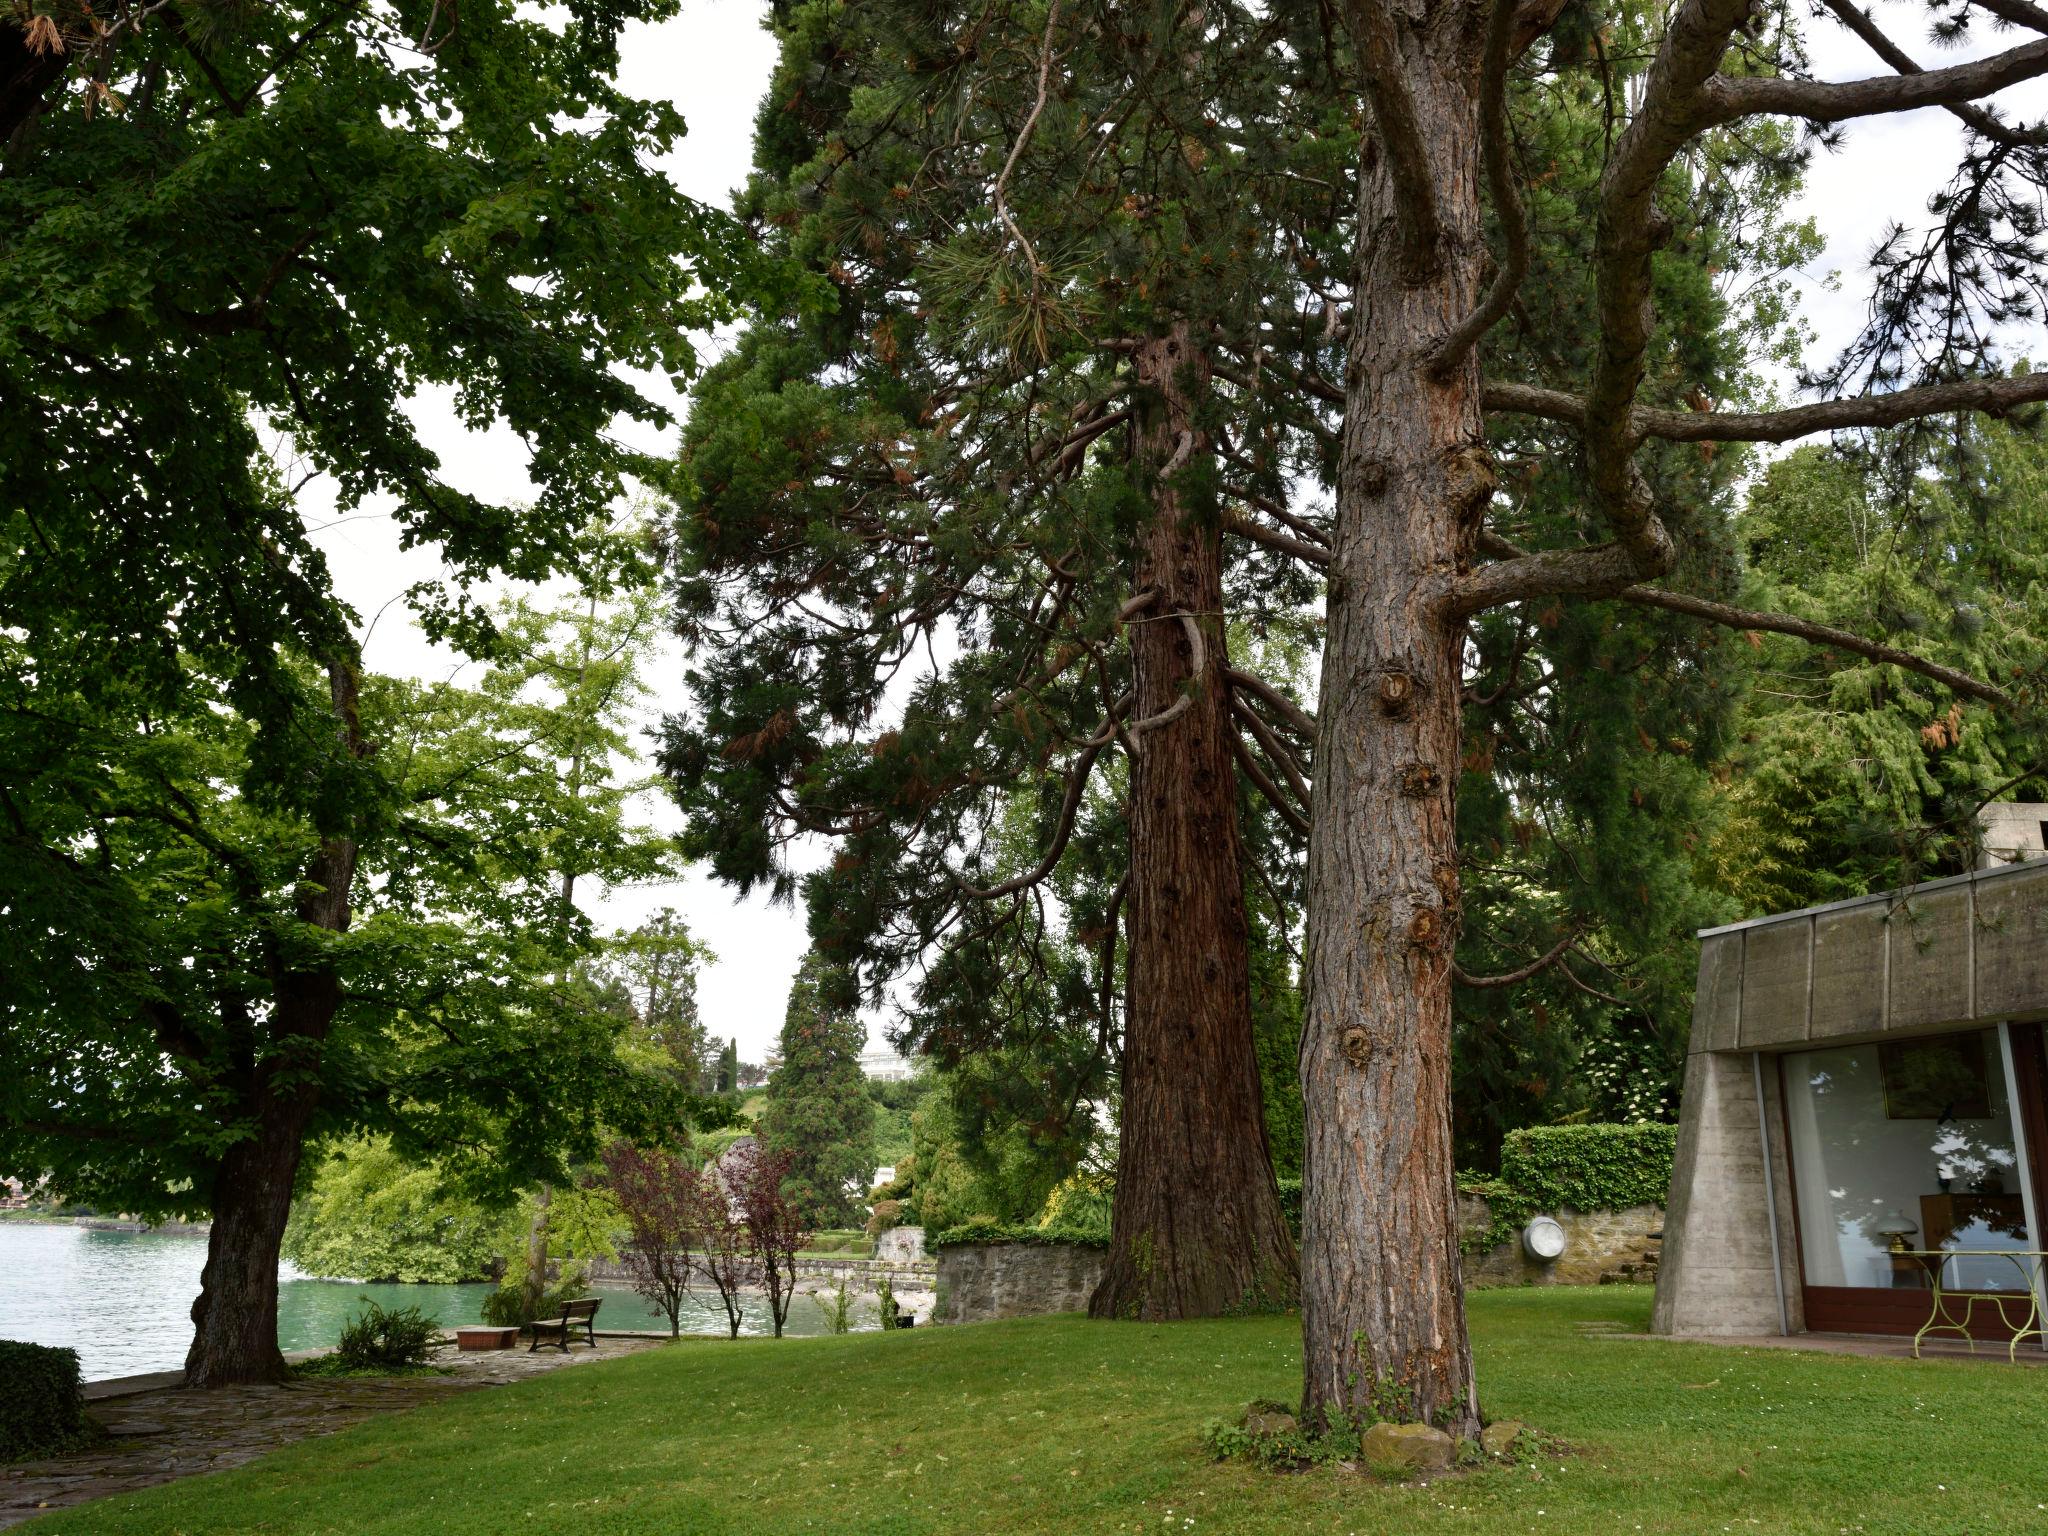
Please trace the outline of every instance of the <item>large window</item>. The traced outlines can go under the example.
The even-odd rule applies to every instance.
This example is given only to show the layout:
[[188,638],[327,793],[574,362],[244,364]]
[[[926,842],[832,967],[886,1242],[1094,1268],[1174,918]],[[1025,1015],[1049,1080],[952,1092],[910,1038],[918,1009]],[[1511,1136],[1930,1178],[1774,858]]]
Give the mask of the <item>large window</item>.
[[[1996,1029],[1948,1036],[1792,1054],[1785,1057],[1785,1081],[1805,1280],[1810,1286],[1896,1289],[1926,1285],[1929,1262],[1906,1257],[1905,1250],[2020,1250],[2031,1248],[2006,1064]],[[2031,1270],[2001,1257],[1961,1254],[1942,1262],[1943,1283],[1951,1289],[2024,1290]]]

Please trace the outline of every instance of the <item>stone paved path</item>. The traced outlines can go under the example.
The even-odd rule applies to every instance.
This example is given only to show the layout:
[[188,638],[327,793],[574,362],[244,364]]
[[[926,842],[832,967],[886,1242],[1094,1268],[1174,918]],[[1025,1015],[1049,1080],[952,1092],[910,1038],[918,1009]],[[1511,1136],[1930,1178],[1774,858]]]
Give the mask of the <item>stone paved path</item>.
[[90,1414],[109,1430],[110,1439],[89,1451],[49,1461],[0,1468],[0,1530],[14,1526],[42,1512],[243,1464],[289,1443],[470,1390],[509,1383],[553,1369],[616,1359],[659,1342],[653,1339],[609,1337],[596,1350],[459,1353],[449,1349],[438,1359],[452,1374],[382,1379],[305,1380],[284,1386],[233,1387],[191,1392],[165,1387],[89,1402]]

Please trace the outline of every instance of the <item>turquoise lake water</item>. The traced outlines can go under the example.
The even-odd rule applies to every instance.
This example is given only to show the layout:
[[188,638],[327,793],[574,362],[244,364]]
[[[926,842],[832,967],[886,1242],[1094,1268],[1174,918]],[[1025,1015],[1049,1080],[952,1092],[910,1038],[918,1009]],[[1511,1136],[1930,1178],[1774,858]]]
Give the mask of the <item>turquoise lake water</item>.
[[[191,1334],[190,1311],[206,1255],[204,1236],[99,1231],[61,1224],[0,1222],[0,1337],[78,1349],[85,1380],[181,1368]],[[478,1322],[488,1285],[372,1284],[309,1278],[286,1266],[280,1273],[279,1343],[286,1352],[329,1346],[366,1298],[387,1306],[415,1306],[447,1326]],[[605,1297],[599,1325],[629,1329],[666,1329],[667,1323],[634,1293],[599,1287],[591,1293]],[[694,1298],[684,1331],[723,1334],[727,1325],[714,1297]],[[809,1298],[798,1296],[789,1313],[787,1333],[812,1335],[826,1330],[821,1311]],[[749,1297],[743,1334],[771,1332],[764,1299]],[[875,1327],[872,1297],[856,1300],[856,1327]]]

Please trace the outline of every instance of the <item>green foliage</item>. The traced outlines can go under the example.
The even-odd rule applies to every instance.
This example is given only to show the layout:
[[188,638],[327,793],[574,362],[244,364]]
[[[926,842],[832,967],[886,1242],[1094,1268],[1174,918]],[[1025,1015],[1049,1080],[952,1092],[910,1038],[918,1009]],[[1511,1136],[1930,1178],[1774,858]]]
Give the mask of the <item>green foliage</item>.
[[913,1152],[903,1174],[913,1182],[906,1198],[916,1223],[931,1231],[974,1221],[1022,1223],[1034,1221],[1054,1189],[1074,1172],[1089,1149],[1094,1127],[1087,1116],[1055,1116],[1050,1126],[1026,1117],[1021,1108],[1034,1094],[1028,1084],[1016,1098],[1004,1090],[1027,1070],[1034,1057],[1027,1050],[1005,1049],[974,1056],[934,1075],[932,1088],[912,1115]]
[[868,1189],[874,1174],[874,1109],[860,1065],[866,1030],[853,1010],[836,1005],[834,969],[815,953],[807,956],[793,982],[780,1041],[782,1061],[769,1080],[766,1108],[755,1130],[763,1149],[791,1159],[784,1190],[808,1226],[851,1225],[857,1218],[854,1192]]
[[1072,1245],[1101,1248],[1109,1244],[1108,1226],[1045,1226],[1033,1223],[1007,1223],[983,1220],[969,1222],[933,1233],[927,1231],[926,1246],[929,1252],[952,1246],[998,1244],[1044,1246]]
[[905,1209],[903,1202],[894,1199],[882,1198],[873,1203],[865,1230],[870,1239],[878,1237],[882,1232],[902,1223]]
[[414,1307],[387,1309],[373,1301],[364,1303],[363,1311],[344,1325],[332,1357],[341,1369],[353,1371],[383,1371],[413,1369],[428,1365],[441,1347],[439,1324]]
[[526,1290],[523,1271],[515,1277],[508,1274],[507,1281],[483,1299],[480,1310],[483,1321],[496,1327],[523,1326],[537,1319],[560,1316],[563,1302],[588,1295],[589,1285],[584,1264],[573,1262],[564,1266],[558,1279],[534,1297]]
[[841,1279],[832,1292],[824,1294],[814,1294],[812,1298],[822,1314],[829,1334],[842,1335],[851,1331],[851,1297],[845,1280]]
[[0,1464],[40,1459],[88,1444],[99,1436],[98,1426],[87,1416],[81,1388],[80,1363],[75,1350],[0,1339]]
[[648,1062],[669,1076],[690,1098],[691,1124],[699,1124],[697,1114],[720,1102],[719,1065],[722,1053],[701,1022],[695,986],[700,968],[717,957],[692,937],[680,915],[666,907],[630,932],[619,934],[607,943],[601,964],[594,968],[599,985],[631,1021],[631,1040],[647,1054]]
[[1933,441],[1905,438],[1854,448],[1802,447],[1773,464],[1752,490],[1738,527],[1749,562],[1748,601],[1867,634],[2003,685],[2022,700],[2016,713],[1956,699],[1915,673],[1778,636],[1756,636],[1747,651],[1740,736],[1727,761],[1718,828],[1700,856],[1705,873],[1751,915],[1825,902],[1973,868],[1979,848],[1976,810],[1990,799],[2048,797],[2039,750],[2048,680],[2048,457],[2037,422],[1972,421]]
[[1235,1419],[1214,1418],[1204,1422],[1198,1436],[1203,1447],[1215,1461],[1245,1461],[1269,1471],[1298,1471],[1356,1460],[1361,1444],[1357,1429],[1346,1426],[1325,1434],[1311,1435],[1295,1421],[1293,1408],[1272,1399],[1255,1400]]
[[1078,1170],[1053,1189],[1038,1213],[1037,1223],[1042,1227],[1066,1230],[1100,1230],[1106,1233],[1110,1227],[1115,1185],[1112,1176],[1087,1170]]
[[1503,1142],[1499,1177],[1460,1179],[1460,1191],[1485,1197],[1492,1218],[1487,1232],[1466,1240],[1469,1248],[1484,1249],[1511,1238],[1533,1215],[1567,1209],[1582,1212],[1625,1209],[1637,1205],[1663,1205],[1669,1196],[1676,1145],[1676,1127],[1666,1123],[1566,1125],[1528,1128],[1511,1133]]
[[283,1256],[305,1272],[323,1277],[408,1282],[446,1283],[481,1279],[491,1272],[505,1212],[465,1196],[436,1164],[409,1162],[394,1151],[388,1137],[358,1137],[336,1142],[318,1162],[307,1193],[295,1205],[284,1239]]

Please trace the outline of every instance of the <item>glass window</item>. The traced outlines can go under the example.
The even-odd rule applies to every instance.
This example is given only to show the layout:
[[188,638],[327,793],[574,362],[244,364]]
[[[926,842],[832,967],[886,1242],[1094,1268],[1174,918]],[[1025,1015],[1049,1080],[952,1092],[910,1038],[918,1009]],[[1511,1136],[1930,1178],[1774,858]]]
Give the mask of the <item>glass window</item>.
[[[1949,1036],[1791,1054],[1784,1059],[1787,1103],[1805,1282],[1814,1286],[1900,1288],[1926,1285],[1925,1265],[1901,1256],[1900,1250],[2017,1250],[2030,1248],[2008,1084],[1996,1029]],[[2025,1290],[2025,1270],[2002,1257],[1959,1255],[1945,1263],[1944,1283],[1952,1289]]]

